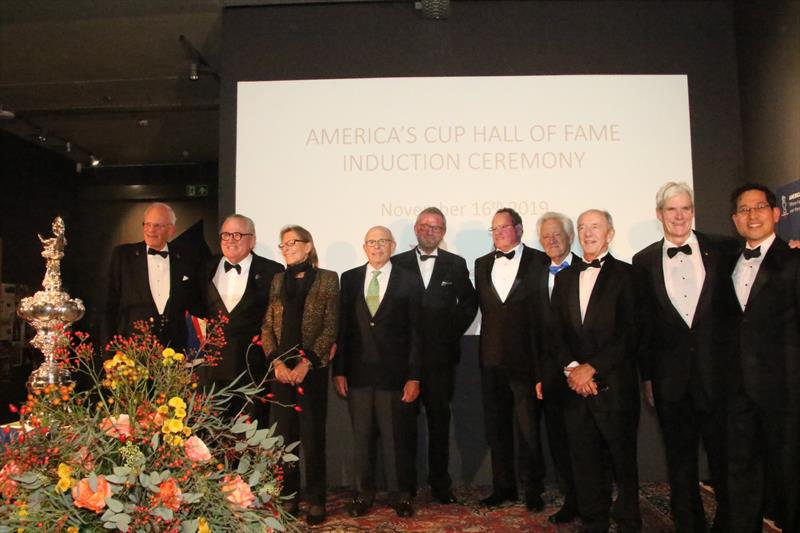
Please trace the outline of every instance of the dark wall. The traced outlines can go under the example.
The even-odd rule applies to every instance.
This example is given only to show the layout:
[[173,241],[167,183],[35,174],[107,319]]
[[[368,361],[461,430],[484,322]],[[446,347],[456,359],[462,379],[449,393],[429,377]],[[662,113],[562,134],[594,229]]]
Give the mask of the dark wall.
[[[411,2],[386,2],[300,5],[226,9],[223,18],[223,54],[220,125],[220,211],[232,211],[235,199],[236,85],[237,81],[373,77],[593,74],[688,74],[691,115],[692,154],[697,203],[697,227],[708,232],[731,233],[726,196],[742,179],[743,169],[733,8],[730,2],[684,2],[452,1],[452,17],[442,21],[422,20]],[[455,433],[453,460],[459,482],[487,484],[488,474],[477,383],[475,343],[465,338],[466,353],[460,366],[455,404]],[[330,483],[349,482],[348,418],[341,401],[332,401],[329,421]],[[642,479],[664,479],[663,453],[653,415],[646,411],[641,423],[640,468]]]

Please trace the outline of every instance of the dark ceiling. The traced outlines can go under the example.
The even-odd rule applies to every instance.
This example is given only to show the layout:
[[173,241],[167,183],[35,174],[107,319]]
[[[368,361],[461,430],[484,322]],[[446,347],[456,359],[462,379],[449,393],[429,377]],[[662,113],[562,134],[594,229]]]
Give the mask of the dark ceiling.
[[[219,0],[138,0],[134,1],[58,0],[2,0],[0,7],[0,128],[42,145],[86,165],[93,154],[107,165],[156,164],[217,161],[218,148],[218,76],[222,10],[226,2]],[[193,82],[189,77],[192,62],[199,66],[199,78]]]

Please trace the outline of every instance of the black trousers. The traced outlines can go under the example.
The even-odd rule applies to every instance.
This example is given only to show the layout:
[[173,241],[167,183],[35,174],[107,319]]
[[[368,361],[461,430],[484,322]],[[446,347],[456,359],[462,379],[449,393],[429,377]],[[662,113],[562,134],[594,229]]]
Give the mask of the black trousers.
[[612,480],[617,484],[617,500],[614,505],[614,518],[622,532],[641,531],[641,522],[638,495],[637,439],[638,411],[595,412],[591,410],[586,399],[581,398],[577,397],[564,400],[564,411],[572,461],[579,512],[588,531],[604,532],[609,529],[611,512]]
[[742,392],[733,396],[728,403],[728,470],[730,505],[730,532],[735,533],[752,533],[761,531],[765,494],[768,490],[776,499],[776,517],[782,524],[784,533],[800,533],[800,467],[797,462],[800,451],[800,417],[796,409],[767,409],[757,405]]
[[672,513],[677,533],[696,533],[708,530],[699,489],[698,455],[701,438],[707,454],[717,505],[713,530],[721,533],[729,531],[727,526],[728,510],[726,452],[726,415],[721,408],[711,410],[700,407],[692,394],[687,393],[683,399],[674,402],[656,398],[656,406],[666,451]]
[[[428,481],[433,491],[445,492],[451,489],[452,481],[449,470],[451,404],[454,391],[455,369],[453,365],[444,365],[435,367],[423,367],[421,377],[421,389],[420,396],[421,404],[425,410],[428,434]],[[413,452],[416,453],[416,435],[412,442]]]
[[407,499],[411,497],[413,489],[412,485],[416,478],[409,440],[414,433],[413,427],[417,410],[416,402],[408,403],[402,402],[402,390],[380,390],[370,386],[351,387],[348,392],[348,405],[353,429],[356,491],[360,497],[368,502],[373,502],[375,491],[375,466],[377,454],[377,443],[380,441],[386,484],[390,497],[396,501]]
[[485,429],[491,455],[493,491],[517,494],[517,483],[514,456],[514,421],[516,423],[521,462],[519,476],[522,485],[527,496],[539,496],[543,491],[543,482],[545,471],[540,438],[540,406],[536,396],[534,383],[513,380],[506,369],[498,367],[483,367],[481,371],[481,376]]
[[552,399],[544,399],[543,404],[543,410],[550,450],[558,478],[559,487],[564,497],[563,508],[577,513],[578,509],[574,478],[569,448],[569,443],[564,418],[562,402]]
[[[271,406],[272,421],[277,423],[276,432],[284,437],[284,442],[288,444],[300,440],[300,455],[305,464],[306,474],[305,500],[312,505],[324,506],[326,498],[326,442],[325,438],[328,389],[328,367],[310,369],[301,385],[304,394],[300,394],[297,387],[275,381],[270,383],[276,404]],[[287,495],[300,492],[300,467],[298,462],[294,467],[287,470],[284,474],[284,483],[283,494]],[[301,411],[295,411],[294,405],[299,406]]]

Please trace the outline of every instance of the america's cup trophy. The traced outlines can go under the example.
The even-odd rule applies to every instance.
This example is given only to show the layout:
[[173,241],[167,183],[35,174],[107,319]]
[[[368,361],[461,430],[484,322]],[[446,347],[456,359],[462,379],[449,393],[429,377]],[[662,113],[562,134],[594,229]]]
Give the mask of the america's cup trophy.
[[42,389],[51,384],[58,386],[73,383],[69,370],[57,358],[57,350],[68,345],[68,340],[63,331],[84,315],[85,309],[83,302],[61,290],[60,262],[64,255],[64,249],[67,243],[65,236],[65,223],[60,217],[56,217],[52,224],[53,237],[38,236],[43,246],[42,257],[46,258],[46,271],[43,281],[43,290],[36,292],[33,296],[22,299],[18,313],[20,317],[32,325],[36,332],[31,344],[44,354],[44,362],[30,376],[27,384],[30,391]]

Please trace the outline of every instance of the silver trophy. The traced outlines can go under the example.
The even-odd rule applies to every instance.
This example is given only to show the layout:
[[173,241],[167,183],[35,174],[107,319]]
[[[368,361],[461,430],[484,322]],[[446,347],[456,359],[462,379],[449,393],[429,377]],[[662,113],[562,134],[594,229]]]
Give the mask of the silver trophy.
[[67,243],[65,236],[65,226],[61,217],[55,217],[52,226],[53,236],[45,238],[40,233],[39,238],[43,246],[42,257],[46,258],[46,271],[43,281],[44,290],[36,292],[33,296],[22,299],[18,315],[32,326],[37,332],[30,343],[44,354],[44,361],[30,376],[27,384],[30,391],[40,390],[49,385],[68,385],[73,383],[69,370],[57,358],[56,353],[58,349],[67,346],[68,340],[64,332],[72,323],[78,320],[84,315],[85,309],[83,302],[76,298],[70,298],[69,294],[61,290],[60,262],[64,255],[64,249]]

